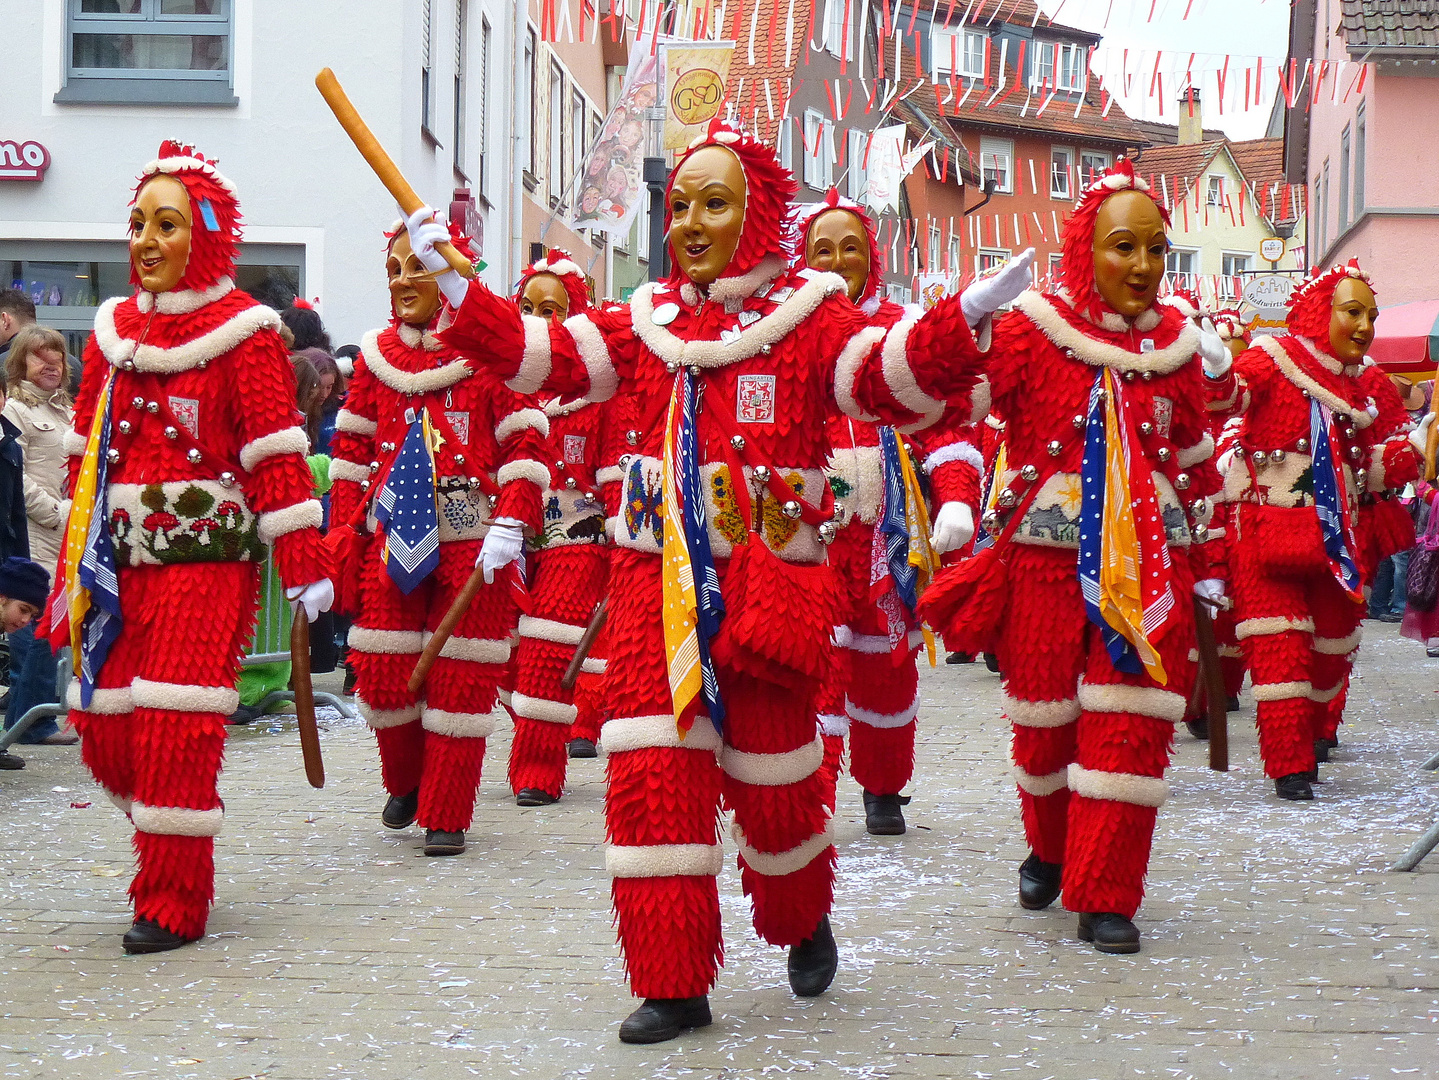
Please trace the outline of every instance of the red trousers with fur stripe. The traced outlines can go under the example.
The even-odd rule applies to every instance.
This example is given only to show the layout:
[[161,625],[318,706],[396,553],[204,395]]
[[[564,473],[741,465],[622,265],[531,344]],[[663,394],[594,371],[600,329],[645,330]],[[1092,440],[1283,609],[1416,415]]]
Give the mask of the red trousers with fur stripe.
[[1134,915],[1141,901],[1157,810],[1166,797],[1165,772],[1173,742],[1174,725],[1182,720],[1196,670],[1187,656],[1192,645],[1192,577],[1184,551],[1174,552],[1174,622],[1156,644],[1169,681],[1161,688],[1145,674],[1133,675],[1116,671],[1098,632],[1086,617],[1073,550],[1014,544],[1003,555],[1009,572],[1010,591],[996,645],[1014,737],[1013,753],[1025,832],[1032,852],[1045,862],[1063,864],[1063,904],[1072,911]]
[[[223,759],[226,717],[237,705],[238,662],[253,632],[258,580],[255,563],[211,563],[119,569],[124,626],[99,674],[91,709],[72,708],[69,717],[83,737],[82,756],[95,778],[134,820],[138,871],[130,888],[137,919],[151,919],[174,933],[193,938],[203,935],[214,892],[213,838],[223,814],[217,782]],[[136,679],[141,680],[140,705],[134,701]],[[164,708],[167,699],[189,708]],[[72,685],[72,700],[78,701],[78,682]]]

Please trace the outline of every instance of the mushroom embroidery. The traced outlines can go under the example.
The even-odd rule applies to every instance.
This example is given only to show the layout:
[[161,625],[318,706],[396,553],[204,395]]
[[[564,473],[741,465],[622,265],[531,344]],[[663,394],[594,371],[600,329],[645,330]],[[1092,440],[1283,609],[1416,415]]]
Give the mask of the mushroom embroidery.
[[157,511],[147,516],[142,523],[145,531],[152,534],[154,538],[152,548],[157,551],[167,550],[169,546],[169,539],[168,532],[180,526],[180,519],[168,511]]

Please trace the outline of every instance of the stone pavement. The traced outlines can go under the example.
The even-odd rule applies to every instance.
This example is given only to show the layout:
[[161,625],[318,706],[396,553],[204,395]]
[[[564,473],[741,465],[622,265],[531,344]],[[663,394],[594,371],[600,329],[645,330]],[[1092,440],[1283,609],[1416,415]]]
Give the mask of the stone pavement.
[[1027,914],[1015,903],[1016,867],[1025,854],[1007,764],[1007,731],[998,714],[998,680],[978,665],[924,672],[918,775],[905,838],[865,835],[858,789],[845,780],[836,829],[842,859],[834,922],[843,953],[836,985],[820,1000],[797,1001],[787,989],[783,952],[755,942],[732,864],[721,882],[729,963],[712,997],[716,1025],[660,1047],[622,1047],[615,1027],[629,1010],[602,871],[602,761],[574,762],[570,793],[555,807],[517,810],[503,782],[508,733],[494,738],[467,855],[425,860],[418,830],[389,834],[377,821],[383,799],[371,737],[358,723],[335,721],[324,737],[329,786],[308,789],[292,721],[235,731],[228,753],[226,834],[218,841],[218,899],[206,941],[160,958],[121,955],[131,858],[125,822],[88,780],[74,749],[21,747],[30,768],[0,774],[0,799],[10,833],[3,866],[4,937],[0,939],[0,1077],[330,1080],[461,1077],[971,1077],[1358,1078],[1439,1076],[1439,853],[1412,875],[1386,869],[1439,811],[1439,777],[1416,769],[1439,745],[1434,716],[1439,665],[1389,627],[1370,622],[1343,741],[1312,805],[1279,804],[1257,769],[1250,698],[1231,720],[1232,772],[1208,772],[1203,745],[1181,733],[1156,840],[1138,957],[1103,957],[1074,940],[1075,916],[1058,910]]

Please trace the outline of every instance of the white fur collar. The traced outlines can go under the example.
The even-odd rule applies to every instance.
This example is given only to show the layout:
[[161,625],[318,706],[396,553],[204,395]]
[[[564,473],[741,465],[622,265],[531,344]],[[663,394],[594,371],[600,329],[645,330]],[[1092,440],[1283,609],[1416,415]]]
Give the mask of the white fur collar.
[[[1364,406],[1353,405],[1327,389],[1301,370],[1276,337],[1271,335],[1260,335],[1256,342],[1274,361],[1283,376],[1292,384],[1319,401],[1337,415],[1346,416],[1358,429],[1368,428],[1374,419]],[[1303,338],[1294,338],[1303,344]]]
[[1357,377],[1364,365],[1344,365],[1342,361],[1320,350],[1312,339],[1298,335],[1290,334],[1292,338],[1300,344],[1321,367],[1333,374],[1342,374],[1351,378]]
[[1196,318],[1201,314],[1186,298],[1178,294],[1172,294],[1168,296],[1159,298],[1156,303],[1171,307],[1178,311],[1187,318]]
[[1131,321],[1114,311],[1105,309],[1097,322],[1088,312],[1080,309],[1066,290],[1061,286],[1054,291],[1080,318],[1109,332],[1122,333],[1132,329],[1142,332],[1147,332],[1158,326],[1161,319],[1159,312],[1153,305]]
[[[1014,306],[1030,319],[1053,344],[1089,365],[1110,367],[1116,370],[1164,374],[1175,371],[1194,358],[1199,344],[1199,332],[1192,322],[1185,320],[1176,339],[1168,345],[1150,352],[1132,352],[1117,345],[1095,340],[1066,321],[1048,297],[1029,289],[1016,300]],[[1142,330],[1139,320],[1135,320],[1134,330]],[[1151,307],[1144,315],[1155,312]]]
[[643,343],[664,362],[704,368],[716,368],[743,361],[778,343],[799,326],[828,296],[845,293],[847,287],[839,274],[825,273],[814,275],[773,311],[742,330],[728,341],[712,339],[684,341],[653,321],[653,285],[643,285],[632,295],[630,304],[634,331]]
[[439,367],[418,372],[406,372],[392,365],[384,356],[378,342],[379,331],[373,329],[362,338],[361,351],[368,369],[381,383],[401,394],[413,396],[448,388],[458,383],[471,373],[466,362],[462,357]]
[[142,290],[136,293],[137,309],[142,313],[149,313],[154,307],[161,314],[188,314],[225,296],[236,287],[230,277],[222,277],[214,285],[202,291],[188,290],[177,290],[157,294]]
[[431,352],[438,351],[442,348],[442,343],[434,335],[428,327],[422,329],[402,322],[395,325],[398,335],[403,343],[410,348],[421,348],[425,351]]
[[[784,272],[786,263],[778,256],[768,256],[748,273],[731,277],[722,277],[711,284],[706,294],[708,299],[725,305],[727,311],[733,313],[741,310],[743,301]],[[681,295],[687,305],[693,307],[698,305],[700,297],[698,288],[692,282],[686,281],[681,286]]]
[[209,361],[231,350],[262,329],[279,330],[280,318],[272,309],[257,304],[242,310],[214,329],[179,345],[167,347],[136,343],[133,339],[121,337],[115,327],[114,312],[126,298],[112,298],[101,305],[95,317],[95,341],[112,366],[150,373],[172,374],[208,365]]
[[566,402],[556,398],[543,402],[542,409],[546,416],[550,418],[560,418],[571,414],[593,403],[585,397]]

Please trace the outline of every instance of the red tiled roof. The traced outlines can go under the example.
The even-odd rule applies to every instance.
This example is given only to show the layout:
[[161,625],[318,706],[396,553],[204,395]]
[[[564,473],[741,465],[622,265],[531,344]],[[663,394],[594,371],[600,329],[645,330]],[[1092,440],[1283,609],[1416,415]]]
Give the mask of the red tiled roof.
[[1274,210],[1270,217],[1277,223],[1296,220],[1300,199],[1291,196],[1289,213],[1280,217],[1277,207],[1284,206],[1282,195],[1275,195],[1274,185],[1284,183],[1282,137],[1234,142],[1223,139],[1191,144],[1153,146],[1144,150],[1135,168],[1142,176],[1166,177],[1174,194],[1182,196],[1208,168],[1220,151],[1227,150],[1246,185],[1252,187],[1266,209]]
[[1432,50],[1439,48],[1439,0],[1342,0],[1342,16],[1341,31],[1352,56],[1367,50],[1417,49]]

